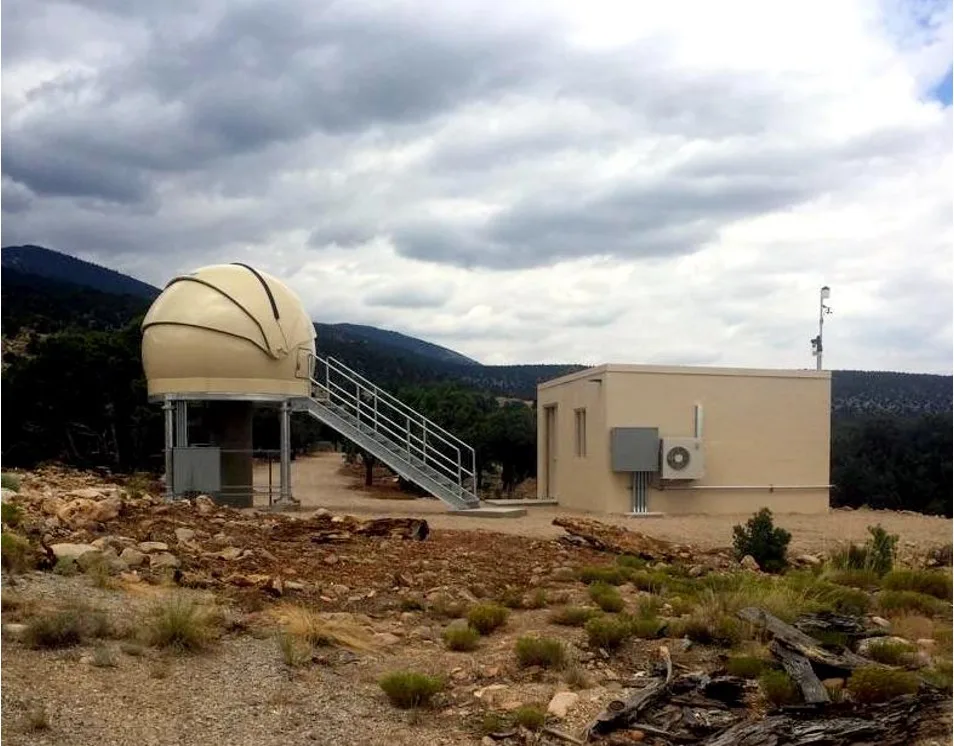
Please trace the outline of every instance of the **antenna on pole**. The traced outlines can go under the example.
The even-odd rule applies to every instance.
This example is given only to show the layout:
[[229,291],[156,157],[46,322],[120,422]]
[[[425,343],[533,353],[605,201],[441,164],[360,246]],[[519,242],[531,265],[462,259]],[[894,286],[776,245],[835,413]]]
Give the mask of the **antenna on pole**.
[[830,288],[827,286],[823,286],[820,291],[819,305],[818,334],[815,338],[811,339],[812,353],[816,360],[816,369],[820,371],[823,367],[823,335],[824,317],[832,313],[830,306],[826,305],[825,301],[830,298]]

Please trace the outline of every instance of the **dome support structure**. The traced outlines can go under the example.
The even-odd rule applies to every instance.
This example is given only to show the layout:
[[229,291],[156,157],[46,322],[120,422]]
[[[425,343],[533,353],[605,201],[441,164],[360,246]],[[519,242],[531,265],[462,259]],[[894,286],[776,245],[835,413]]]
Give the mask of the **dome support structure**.
[[[485,515],[504,509],[480,507],[475,449],[336,359],[315,355],[315,328],[297,295],[280,280],[244,264],[212,265],[172,279],[151,306],[142,323],[142,358],[150,400],[163,403],[167,500],[207,493],[217,502],[237,507],[253,507],[257,495],[266,490],[270,508],[291,509],[299,505],[292,494],[291,455],[291,415],[302,411],[341,434],[378,459],[398,475],[418,485],[456,512]],[[253,450],[252,427],[255,406],[278,409],[279,451]],[[268,459],[267,486],[256,484],[255,457]],[[272,473],[273,457],[278,466],[277,490]]]

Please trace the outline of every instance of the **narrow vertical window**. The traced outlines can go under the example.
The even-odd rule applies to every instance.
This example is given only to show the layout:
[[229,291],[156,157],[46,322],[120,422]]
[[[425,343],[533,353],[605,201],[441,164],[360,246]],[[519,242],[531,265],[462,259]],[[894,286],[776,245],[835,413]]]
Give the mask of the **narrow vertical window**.
[[575,409],[575,455],[581,458],[585,458],[587,454],[586,439],[586,412],[585,408]]

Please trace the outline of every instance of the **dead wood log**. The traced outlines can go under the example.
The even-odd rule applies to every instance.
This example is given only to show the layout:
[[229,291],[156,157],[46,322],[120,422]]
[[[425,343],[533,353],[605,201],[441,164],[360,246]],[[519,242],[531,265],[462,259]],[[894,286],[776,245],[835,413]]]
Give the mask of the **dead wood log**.
[[601,551],[638,556],[648,560],[653,559],[670,560],[676,558],[688,559],[692,557],[692,550],[630,530],[589,519],[561,517],[553,518],[553,524],[562,528],[579,543]]
[[850,639],[858,639],[889,634],[885,629],[868,624],[862,619],[857,617],[838,614],[831,612],[816,612],[802,615],[794,621],[793,626],[806,634],[813,635],[818,632],[833,632],[841,634]]
[[703,746],[830,746],[856,746],[860,744],[878,744],[882,746],[906,746],[921,739],[944,737],[949,736],[949,727],[945,712],[949,715],[949,707],[943,695],[937,692],[925,692],[920,694],[901,697],[884,704],[863,708],[854,703],[827,706],[821,718],[818,710],[789,715],[773,715],[759,721],[739,723],[702,742]]
[[791,650],[807,658],[811,663],[826,667],[834,672],[848,672],[861,666],[874,665],[872,661],[848,651],[838,654],[825,650],[818,641],[762,609],[754,607],[748,607],[737,612],[739,618],[767,631],[778,641]]
[[605,709],[594,718],[584,731],[584,740],[588,740],[592,734],[606,734],[625,727],[630,727],[630,723],[638,717],[641,711],[654,702],[666,691],[672,680],[672,665],[671,656],[666,646],[660,646],[659,653],[663,657],[666,667],[666,675],[664,679],[655,681],[625,700],[614,700],[608,703]]
[[770,646],[770,651],[781,662],[784,669],[800,688],[804,699],[807,704],[823,704],[830,701],[830,696],[818,677],[814,672],[808,659],[804,656],[788,648],[777,640],[773,640]]
[[350,541],[355,537],[361,536],[404,539],[405,540],[425,540],[430,532],[427,520],[411,518],[385,518],[361,520],[351,516],[334,517],[330,515],[320,515],[303,520],[289,520],[275,526],[270,533],[270,538],[275,541],[290,541],[306,539],[314,543],[342,543]]

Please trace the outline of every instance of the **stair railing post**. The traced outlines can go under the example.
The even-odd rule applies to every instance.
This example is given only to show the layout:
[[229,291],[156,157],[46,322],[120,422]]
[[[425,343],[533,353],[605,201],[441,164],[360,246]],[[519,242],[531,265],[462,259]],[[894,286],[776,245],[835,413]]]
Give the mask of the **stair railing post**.
[[422,460],[425,466],[427,465],[427,450],[428,446],[427,439],[427,419],[423,419],[422,424]]
[[406,418],[406,443],[408,455],[410,458],[411,454],[411,420],[409,414]]
[[377,433],[379,429],[378,424],[378,419],[379,415],[378,410],[378,392],[376,388],[373,392],[373,430]]

